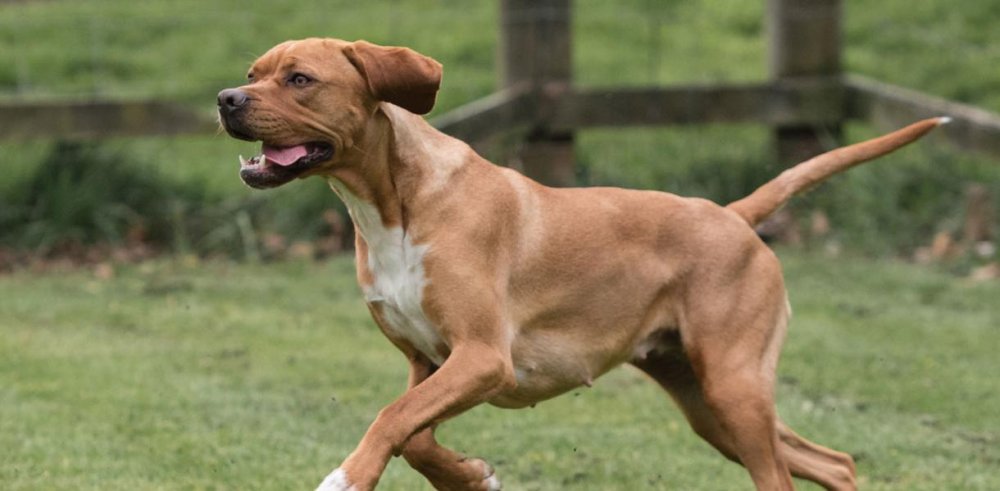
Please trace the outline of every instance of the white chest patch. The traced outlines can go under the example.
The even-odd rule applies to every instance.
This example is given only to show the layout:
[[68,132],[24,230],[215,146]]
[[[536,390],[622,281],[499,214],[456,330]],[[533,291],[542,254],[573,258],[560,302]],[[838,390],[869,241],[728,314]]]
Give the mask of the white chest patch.
[[385,227],[375,206],[360,199],[349,191],[340,181],[330,178],[330,185],[346,204],[351,216],[368,246],[367,267],[373,279],[372,284],[362,286],[366,301],[379,307],[384,325],[390,336],[405,340],[439,366],[445,360],[437,348],[444,343],[437,330],[424,313],[422,305],[424,287],[428,283],[424,273],[423,259],[429,249],[428,245],[414,244],[411,237],[406,235],[401,227]]

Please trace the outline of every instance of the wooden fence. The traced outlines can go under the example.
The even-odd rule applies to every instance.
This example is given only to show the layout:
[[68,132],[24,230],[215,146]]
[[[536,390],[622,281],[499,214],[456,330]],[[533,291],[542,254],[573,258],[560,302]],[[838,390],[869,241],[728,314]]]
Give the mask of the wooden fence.
[[[580,88],[572,84],[572,0],[500,0],[500,91],[437,117],[431,122],[445,132],[474,143],[518,129],[524,140],[517,156],[526,174],[549,184],[566,186],[574,184],[574,132],[584,128],[717,123],[758,123],[772,126],[778,156],[784,163],[793,163],[822,151],[839,138],[841,125],[848,120],[866,120],[885,127],[897,127],[919,118],[946,115],[954,119],[940,134],[962,149],[1000,157],[1000,115],[840,71],[842,0],[768,0],[767,10],[769,81],[755,84],[721,84],[619,88]],[[218,130],[214,119],[178,105],[160,102],[91,102],[0,102],[0,141],[45,138],[92,138],[210,132]]]

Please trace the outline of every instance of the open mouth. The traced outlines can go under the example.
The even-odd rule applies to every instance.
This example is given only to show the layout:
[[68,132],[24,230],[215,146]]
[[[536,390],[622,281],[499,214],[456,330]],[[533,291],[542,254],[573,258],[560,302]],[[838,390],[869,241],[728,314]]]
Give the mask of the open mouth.
[[249,186],[260,189],[276,187],[294,179],[321,163],[329,160],[333,155],[333,146],[323,142],[312,142],[290,146],[279,146],[263,143],[259,155],[246,159],[241,155],[239,159],[241,164],[240,177]]

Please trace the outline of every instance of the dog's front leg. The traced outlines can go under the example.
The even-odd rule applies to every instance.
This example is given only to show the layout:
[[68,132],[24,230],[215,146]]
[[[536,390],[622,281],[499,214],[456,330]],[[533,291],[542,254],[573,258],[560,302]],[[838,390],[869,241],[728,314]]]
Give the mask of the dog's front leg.
[[[490,465],[482,459],[467,457],[438,443],[434,435],[436,425],[430,425],[410,436],[402,451],[402,455],[412,468],[421,473],[438,491],[496,491],[501,489],[500,482]],[[414,387],[427,379],[437,367],[423,356],[418,355],[409,357],[410,367],[409,388]]]
[[452,353],[441,367],[423,382],[409,389],[404,395],[381,411],[354,452],[319,486],[318,491],[332,491],[337,490],[364,491],[373,489],[390,458],[401,453],[408,439],[419,431],[487,400],[499,392],[516,385],[509,351],[493,344],[479,341],[466,341],[453,347]]

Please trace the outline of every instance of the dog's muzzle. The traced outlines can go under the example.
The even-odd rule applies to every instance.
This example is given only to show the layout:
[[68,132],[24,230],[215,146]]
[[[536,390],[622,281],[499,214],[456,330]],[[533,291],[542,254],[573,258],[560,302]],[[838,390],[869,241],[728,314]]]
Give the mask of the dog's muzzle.
[[319,141],[279,145],[259,136],[247,125],[246,120],[250,103],[253,99],[241,89],[224,89],[218,93],[217,101],[221,124],[228,134],[235,138],[247,141],[262,141],[261,153],[248,159],[240,156],[240,178],[249,186],[260,189],[276,187],[291,181],[332,158],[334,153],[334,145]]
[[245,113],[251,99],[247,93],[239,89],[225,89],[219,92],[217,99],[218,110],[220,117],[220,121],[227,133],[235,138],[248,141],[255,141],[243,122],[242,117]]

